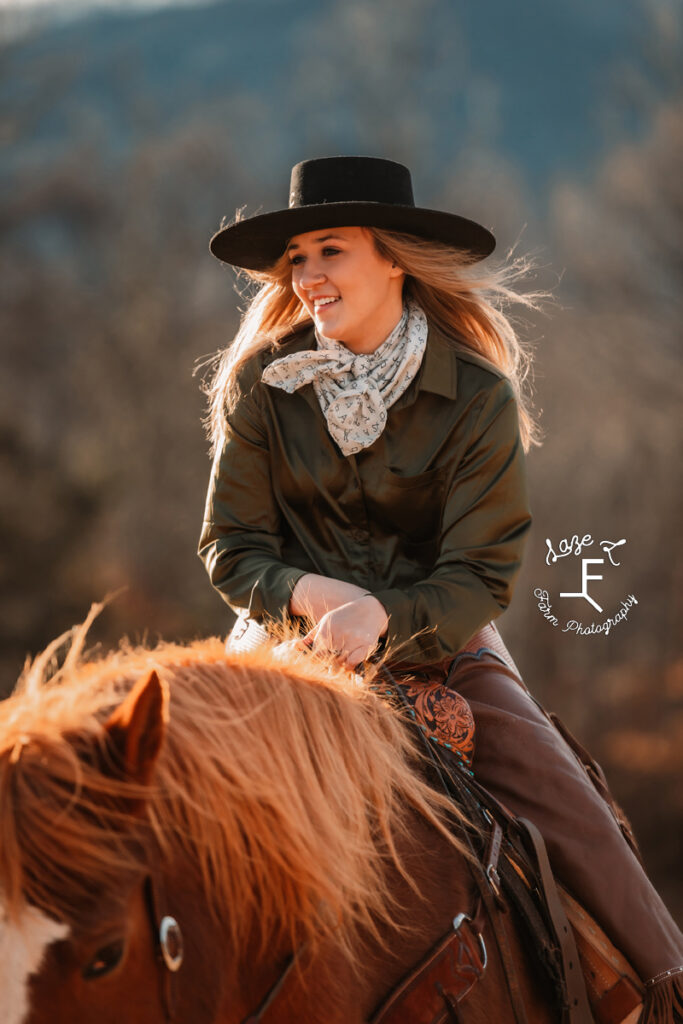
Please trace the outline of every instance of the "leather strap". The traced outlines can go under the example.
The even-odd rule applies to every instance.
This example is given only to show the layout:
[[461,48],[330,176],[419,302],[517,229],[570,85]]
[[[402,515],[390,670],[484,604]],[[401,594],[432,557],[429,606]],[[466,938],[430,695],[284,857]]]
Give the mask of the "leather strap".
[[529,887],[529,883],[524,881],[518,872],[516,861],[517,852],[511,844],[501,865],[500,874],[503,879],[506,892],[529,929],[529,933],[538,955],[553,979],[560,1003],[563,1004],[565,997],[565,982],[561,974],[561,966],[558,962],[558,944],[553,933],[554,927],[552,923],[537,905],[537,900]]
[[162,909],[164,903],[162,883],[159,878],[151,874],[145,879],[145,893],[152,927],[156,958],[160,967],[160,983],[163,1005],[167,1024],[172,1024],[175,1020],[175,995],[174,974],[168,970],[164,962],[159,940],[159,924],[164,915]]
[[485,858],[485,871],[486,877],[499,903],[503,902],[502,893],[500,887],[500,880],[498,870],[498,863],[503,836],[503,831],[500,825],[494,819],[492,823],[492,828],[487,847]]
[[288,956],[277,979],[271,987],[266,993],[257,1009],[250,1013],[242,1022],[242,1024],[261,1024],[262,1017],[272,1005],[282,989],[293,968],[294,964],[301,954],[302,946],[296,953]]
[[535,825],[527,818],[517,818],[519,824],[525,829],[533,848],[538,865],[547,905],[559,943],[567,989],[567,1003],[562,1019],[569,1024],[594,1024],[594,1019],[589,1003],[575,938],[559,896],[548,858],[544,840]]
[[504,915],[500,908],[491,891],[481,888],[481,895],[486,908],[503,966],[503,971],[510,998],[511,1006],[516,1024],[529,1024],[525,1003],[518,977],[509,937],[503,919]]
[[[498,863],[503,837],[503,830],[498,822],[485,812],[487,817],[491,819],[491,830],[484,859],[484,871],[487,882],[493,896],[493,901],[487,895],[488,914],[502,961],[508,989],[514,1014],[518,1024],[526,1024],[527,1018],[525,1003],[518,978],[507,932],[501,911],[507,913],[507,905],[501,887],[501,881],[498,869]],[[480,905],[480,914],[484,914],[484,902],[482,898]]]
[[450,1006],[460,1003],[483,975],[486,966],[485,947],[482,940],[475,933],[469,918],[462,915],[454,920],[452,929],[441,939],[427,956],[390,994],[368,1020],[368,1024],[408,1024],[416,1019],[432,1021],[436,1023],[448,1020]]

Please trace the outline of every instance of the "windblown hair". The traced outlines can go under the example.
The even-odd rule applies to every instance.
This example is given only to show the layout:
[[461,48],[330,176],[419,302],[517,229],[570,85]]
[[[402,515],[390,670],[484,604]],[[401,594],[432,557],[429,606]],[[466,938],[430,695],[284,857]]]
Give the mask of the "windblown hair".
[[[407,234],[370,227],[363,229],[369,233],[379,254],[397,264],[404,272],[403,300],[413,297],[454,344],[481,355],[507,376],[517,398],[522,442],[525,450],[541,443],[541,431],[532,414],[528,386],[524,388],[533,359],[518,336],[507,307],[517,304],[537,311],[551,294],[541,290],[521,290],[517,284],[536,268],[530,256],[514,256],[514,246],[500,265],[476,263],[469,252]],[[233,409],[239,396],[238,375],[245,363],[259,351],[276,347],[296,328],[313,322],[292,288],[290,259],[285,252],[268,271],[239,271],[244,278],[247,301],[236,336],[229,347],[199,364],[213,366],[213,374],[203,388],[209,400],[209,410],[204,422],[214,455],[219,450],[225,435],[226,413]]]
[[[146,648],[125,643],[105,657],[81,654],[88,622],[74,628],[75,640],[63,665],[48,679],[50,658],[69,634],[59,638],[24,673],[15,694],[0,706],[0,889],[10,914],[18,914],[27,901],[75,927],[88,927],[106,898],[139,881],[157,860],[187,865],[219,919],[231,925],[233,948],[240,951],[260,921],[262,946],[276,938],[311,944],[331,938],[353,963],[359,935],[380,936],[380,929],[402,926],[400,908],[390,892],[389,868],[411,879],[399,850],[410,838],[415,812],[461,850],[446,823],[454,807],[424,782],[418,750],[394,709],[349,674],[302,654],[284,662],[267,649],[229,657],[220,638]],[[170,712],[165,739],[150,787],[126,781],[111,770],[104,722],[137,680],[154,668],[170,692]]]

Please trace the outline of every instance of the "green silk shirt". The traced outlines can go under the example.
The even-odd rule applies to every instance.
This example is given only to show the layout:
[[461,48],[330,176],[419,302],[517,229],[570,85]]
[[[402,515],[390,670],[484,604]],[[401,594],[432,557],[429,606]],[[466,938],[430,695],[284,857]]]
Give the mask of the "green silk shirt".
[[235,612],[245,608],[256,620],[281,619],[297,579],[310,572],[355,583],[372,592],[389,614],[387,644],[396,645],[401,664],[425,665],[442,661],[462,648],[477,630],[503,612],[511,598],[531,522],[516,400],[509,380],[486,360],[461,348],[430,321],[426,352],[418,374],[401,397],[389,409],[385,431],[369,448],[345,458],[331,437],[311,383],[292,394],[260,382],[264,366],[287,353],[316,348],[313,324],[300,327],[275,348],[250,358],[240,376],[241,399],[228,419],[228,436],[213,462],[198,552],[216,589]]

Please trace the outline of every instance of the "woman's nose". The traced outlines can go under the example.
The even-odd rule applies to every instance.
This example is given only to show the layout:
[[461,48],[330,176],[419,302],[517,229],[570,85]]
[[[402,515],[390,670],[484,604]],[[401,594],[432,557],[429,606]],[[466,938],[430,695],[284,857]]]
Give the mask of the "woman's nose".
[[301,287],[308,289],[320,283],[325,280],[325,275],[322,268],[313,266],[309,260],[302,271],[300,278],[300,283]]

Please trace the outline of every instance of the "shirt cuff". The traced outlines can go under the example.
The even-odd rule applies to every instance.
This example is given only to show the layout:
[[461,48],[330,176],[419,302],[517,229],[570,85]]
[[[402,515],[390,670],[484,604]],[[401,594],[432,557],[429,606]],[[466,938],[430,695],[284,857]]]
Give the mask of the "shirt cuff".
[[250,617],[266,616],[277,621],[282,621],[283,617],[289,615],[289,603],[291,595],[296,584],[301,577],[307,574],[309,570],[288,566],[275,570],[271,569],[266,573],[267,578],[261,577],[253,591],[249,609]]
[[441,646],[437,639],[437,624],[413,636],[415,632],[414,619],[414,599],[399,588],[371,592],[373,596],[382,604],[389,618],[385,641],[385,646],[393,652],[397,661],[428,663],[438,661],[441,655]]
[[[414,592],[394,588],[373,592],[373,596],[382,604],[389,618],[386,636],[386,646],[391,652],[391,661],[402,664],[420,666],[440,663],[449,657],[453,657],[465,646],[477,631],[501,614],[504,609],[497,604],[483,583],[479,591],[468,590],[466,610],[454,615],[452,599],[446,603],[451,606],[445,611],[442,602],[434,601],[431,609],[428,604],[416,613],[416,596]],[[425,595],[421,595],[424,606]]]

